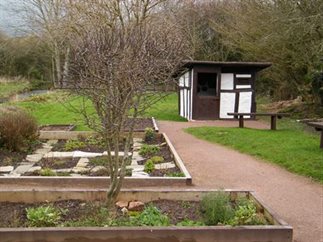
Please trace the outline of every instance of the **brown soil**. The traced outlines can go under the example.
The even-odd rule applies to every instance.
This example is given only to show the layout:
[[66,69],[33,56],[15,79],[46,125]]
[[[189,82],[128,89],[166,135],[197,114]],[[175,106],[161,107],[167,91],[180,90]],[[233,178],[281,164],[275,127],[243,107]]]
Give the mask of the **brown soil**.
[[73,125],[48,125],[40,127],[40,131],[70,131],[74,129],[76,127]]
[[154,172],[152,172],[148,174],[152,177],[162,177],[166,176],[170,173],[179,173],[182,171],[177,167],[168,169],[156,170],[152,171]]
[[43,158],[42,160],[35,165],[37,165],[43,167],[41,168],[59,169],[64,169],[71,168],[75,167],[78,161],[78,159],[74,159],[72,158],[68,159],[50,158]]
[[[101,153],[105,151],[105,149],[97,145],[93,145],[87,144],[85,147],[79,148],[74,149],[77,150],[86,152],[90,152]],[[65,140],[60,140],[53,146],[52,151],[65,152],[65,144],[68,142]]]
[[126,122],[125,127],[126,125],[125,131],[130,130],[126,127],[128,127],[134,123],[134,131],[143,131],[147,128],[153,128],[154,130],[154,126],[151,118],[138,118],[136,119],[128,119]]
[[[16,203],[12,203],[4,202],[0,203],[0,228],[21,227],[28,227],[27,221],[26,208],[52,205],[62,211],[63,211],[60,222],[73,221],[82,220],[87,217],[100,214],[100,208],[99,204],[77,200],[67,200],[65,201],[60,201],[52,203],[36,203],[32,204]],[[199,210],[199,202],[185,201],[157,200],[157,201],[150,202],[159,209],[162,213],[167,214],[170,219],[172,224],[176,224],[186,219],[198,221],[201,217]],[[119,213],[116,209],[110,212],[113,219]]]
[[16,167],[18,166],[20,162],[24,162],[26,161],[25,159],[28,154],[32,154],[36,149],[41,148],[42,144],[41,142],[40,142],[33,145],[32,146],[29,151],[25,151],[15,152],[9,151],[3,148],[0,148],[0,166],[12,166]]
[[196,221],[200,221],[201,220],[200,207],[200,202],[192,201],[180,201],[162,200],[158,200],[153,202],[153,205],[157,207],[161,212],[167,214],[168,216],[171,220],[171,224],[176,224],[184,220],[184,219]]

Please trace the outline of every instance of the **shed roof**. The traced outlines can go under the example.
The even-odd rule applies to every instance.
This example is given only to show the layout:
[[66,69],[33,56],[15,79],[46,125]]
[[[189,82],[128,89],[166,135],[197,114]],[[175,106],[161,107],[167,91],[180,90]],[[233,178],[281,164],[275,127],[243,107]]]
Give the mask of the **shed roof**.
[[245,67],[254,68],[260,70],[264,69],[271,66],[273,64],[269,62],[230,62],[210,61],[206,61],[188,60],[184,60],[183,63],[183,67],[190,68],[197,65],[213,66],[230,67]]

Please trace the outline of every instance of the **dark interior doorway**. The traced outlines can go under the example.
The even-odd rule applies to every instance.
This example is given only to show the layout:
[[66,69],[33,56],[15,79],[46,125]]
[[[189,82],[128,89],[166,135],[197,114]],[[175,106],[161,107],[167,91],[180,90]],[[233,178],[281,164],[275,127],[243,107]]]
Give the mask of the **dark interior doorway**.
[[219,112],[218,77],[218,73],[214,72],[213,73],[205,72],[198,72],[196,76],[196,89],[194,100],[195,106],[193,112],[193,119],[215,119],[219,118]]

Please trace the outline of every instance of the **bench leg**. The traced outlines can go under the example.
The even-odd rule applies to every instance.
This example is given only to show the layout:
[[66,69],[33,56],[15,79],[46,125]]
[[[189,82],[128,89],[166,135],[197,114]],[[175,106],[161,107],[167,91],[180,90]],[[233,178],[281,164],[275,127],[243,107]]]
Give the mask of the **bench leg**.
[[323,130],[321,130],[321,134],[320,143],[320,148],[323,149]]
[[271,130],[276,130],[276,126],[277,116],[271,116]]
[[239,117],[239,128],[244,128],[244,122],[243,117],[241,114]]

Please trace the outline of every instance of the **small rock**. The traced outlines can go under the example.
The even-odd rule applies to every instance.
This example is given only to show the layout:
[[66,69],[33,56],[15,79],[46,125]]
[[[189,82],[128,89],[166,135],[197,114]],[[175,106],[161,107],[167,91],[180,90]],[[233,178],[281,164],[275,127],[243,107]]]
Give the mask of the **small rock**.
[[48,140],[47,143],[49,145],[53,145],[57,143],[59,141],[57,140]]
[[105,170],[103,171],[107,170],[107,168],[103,166],[97,166],[93,168],[92,168],[90,172],[92,173],[96,173],[100,171]]
[[1,166],[0,169],[0,173],[9,173],[14,170],[14,167],[12,166]]
[[76,166],[79,167],[86,167],[88,165],[89,161],[89,159],[87,158],[81,158],[78,162]]
[[128,209],[125,207],[124,206],[121,210],[123,215],[124,215],[124,216],[128,214]]
[[128,210],[131,211],[142,211],[144,209],[144,205],[145,205],[143,202],[139,201],[133,201],[129,202]]
[[68,158],[73,157],[74,152],[50,152],[46,154],[45,153],[44,158]]
[[159,145],[160,146],[166,146],[167,144],[168,143],[164,142]]
[[89,168],[79,167],[74,167],[72,170],[72,172],[80,174],[85,173],[89,171]]
[[102,156],[102,153],[85,152],[81,151],[73,151],[75,152],[71,152],[73,153],[72,157],[76,158],[81,157],[85,158],[88,157],[95,157]]
[[74,173],[70,174],[71,177],[82,177],[82,175]]
[[27,172],[33,165],[34,164],[29,164],[31,165],[21,165],[16,168],[16,169],[11,172],[11,174],[23,174]]
[[173,163],[170,162],[166,163],[155,164],[155,169],[159,170],[164,169],[169,169],[174,168],[177,166]]
[[49,151],[50,153],[51,148],[40,148],[42,149],[38,149],[33,153],[38,154],[44,155],[47,154]]
[[26,159],[27,161],[35,163],[40,161],[42,159],[43,155],[44,154],[33,154],[31,155],[27,155]]
[[125,208],[129,207],[128,206],[128,202],[126,201],[117,201],[115,205],[116,205],[116,207],[120,209]]
[[143,178],[149,177],[149,174],[145,172],[137,172],[133,171],[132,173],[132,177]]
[[27,171],[31,173],[38,171],[39,171],[43,168],[40,166],[33,166],[35,167],[32,167]]

